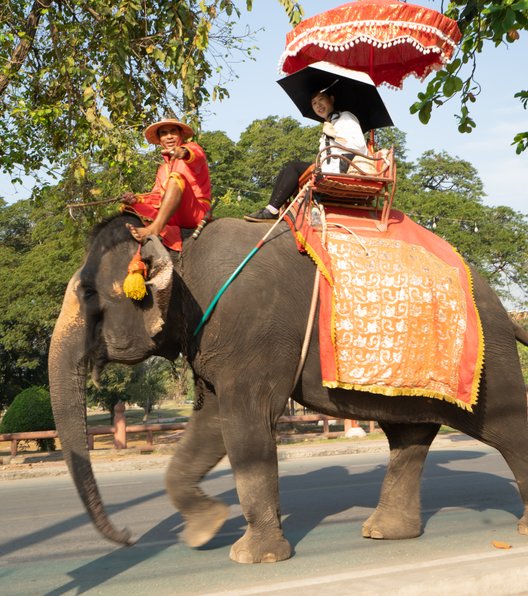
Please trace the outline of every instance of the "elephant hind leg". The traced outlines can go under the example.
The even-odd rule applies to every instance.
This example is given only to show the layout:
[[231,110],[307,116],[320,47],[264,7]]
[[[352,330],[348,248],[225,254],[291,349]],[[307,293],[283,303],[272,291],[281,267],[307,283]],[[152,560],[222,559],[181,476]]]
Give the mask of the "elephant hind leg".
[[491,446],[495,447],[501,454],[510,468],[515,478],[524,508],[524,512],[518,523],[518,532],[524,535],[528,535],[528,427],[525,419],[518,416],[503,423],[501,432],[493,433],[493,440],[486,440],[486,436],[480,439]]
[[436,424],[380,424],[388,439],[390,448],[390,458],[387,471],[383,483],[379,502],[376,509],[363,525],[362,532],[363,537],[377,539],[404,539],[418,537],[422,532],[420,486],[423,466],[431,444],[438,432],[440,425]]
[[226,504],[205,494],[198,485],[205,475],[224,457],[226,452],[220,426],[217,397],[200,381],[196,385],[203,402],[202,408],[195,411],[168,467],[165,480],[167,493],[172,502],[182,515],[185,522],[185,528],[182,534],[184,540],[190,547],[199,547],[211,540],[221,527],[227,518],[229,509]]

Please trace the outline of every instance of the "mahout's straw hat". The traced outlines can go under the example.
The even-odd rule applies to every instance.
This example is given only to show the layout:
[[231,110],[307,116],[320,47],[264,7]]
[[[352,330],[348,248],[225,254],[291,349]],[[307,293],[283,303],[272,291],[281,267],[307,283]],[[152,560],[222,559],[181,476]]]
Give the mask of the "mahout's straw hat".
[[175,118],[165,118],[157,122],[150,125],[145,129],[144,135],[147,141],[152,144],[160,144],[158,133],[159,129],[164,126],[178,126],[182,132],[182,140],[185,142],[195,135],[191,127]]

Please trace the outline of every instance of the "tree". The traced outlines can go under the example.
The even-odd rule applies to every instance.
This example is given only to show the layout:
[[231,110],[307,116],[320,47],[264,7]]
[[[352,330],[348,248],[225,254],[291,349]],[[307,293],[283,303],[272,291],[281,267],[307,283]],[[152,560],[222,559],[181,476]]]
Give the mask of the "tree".
[[162,399],[166,398],[171,386],[173,382],[173,375],[171,365],[167,360],[159,357],[152,357],[144,362],[134,366],[132,377],[125,390],[129,401],[136,404],[144,409],[144,416],[143,421],[146,422],[148,415],[152,410]]
[[[462,133],[469,133],[477,126],[470,114],[470,105],[476,101],[480,90],[476,75],[477,57],[487,45],[492,44],[496,47],[502,44],[512,44],[520,39],[519,31],[528,31],[528,4],[526,0],[451,0],[445,14],[458,22],[462,35],[460,48],[453,61],[436,73],[424,92],[418,93],[418,101],[411,106],[411,113],[418,113],[420,120],[425,124],[429,121],[433,107],[440,105],[456,95],[460,95],[461,103],[458,119],[458,130]],[[514,136],[513,143],[516,147],[516,153],[520,154],[528,148],[528,131],[521,131]],[[528,90],[521,90],[515,95],[526,109],[528,105]]]
[[87,232],[80,224],[74,228],[66,218],[66,211],[57,204],[63,198],[49,189],[41,191],[38,200],[20,201],[12,205],[0,204],[0,258],[2,262],[0,269],[0,351],[0,408],[7,406],[19,391],[29,385],[47,385],[47,356],[49,343],[54,324],[59,312],[67,283],[81,260]]
[[92,380],[88,382],[87,392],[88,402],[92,405],[97,405],[110,412],[112,421],[115,404],[120,401],[138,405],[144,409],[144,422],[156,404],[165,399],[184,400],[193,397],[192,381],[189,377],[190,367],[181,356],[174,363],[160,357],[151,357],[145,361],[133,366],[112,363],[107,366],[96,382]]
[[[16,168],[21,167],[27,172],[47,168],[53,171],[68,165],[79,179],[83,179],[89,158],[96,156],[99,163],[119,164],[125,173],[134,162],[139,138],[137,132],[148,122],[176,108],[180,114],[198,122],[200,107],[205,99],[226,97],[225,79],[230,77],[229,57],[238,52],[249,53],[249,36],[235,37],[233,26],[241,15],[240,5],[251,11],[252,0],[178,0],[125,1],[117,3],[111,0],[68,0],[5,0],[0,11],[0,137],[2,141],[0,167],[13,175]],[[292,0],[279,0],[291,22],[296,24],[303,14],[299,4]]]
[[11,249],[16,253],[20,253],[28,250],[30,246],[30,233],[31,225],[28,207],[28,203],[20,201],[10,206],[6,203],[4,199],[0,198],[0,246]]
[[489,207],[482,204],[483,186],[474,167],[466,161],[451,157],[444,152],[438,153],[427,151],[408,169],[405,178],[398,176],[398,188],[395,207],[403,211],[444,238],[452,245],[489,280],[499,294],[517,303],[515,288],[525,294],[528,292],[528,217],[507,207]]
[[[39,431],[55,430],[55,423],[52,410],[49,392],[44,387],[32,386],[19,393],[15,398],[10,406],[7,410],[0,424],[0,433],[32,432]],[[55,451],[55,439],[36,439],[40,451]]]
[[238,142],[234,142],[223,132],[219,131],[202,133],[200,141],[207,153],[210,167],[213,190],[213,196],[219,199],[219,203],[215,209],[215,217],[223,216],[240,217],[244,214],[255,210],[256,205],[265,205],[268,201],[275,178],[285,163],[294,159],[313,160],[317,151],[321,129],[320,125],[310,126],[303,126],[293,118],[270,117],[253,121],[242,134]]
[[114,413],[114,407],[119,401],[128,402],[129,398],[127,388],[131,382],[133,373],[132,367],[127,365],[111,363],[107,366],[96,383],[92,380],[88,381],[87,388],[87,403],[91,405],[98,405],[110,413],[111,420],[111,424],[113,423]]
[[279,118],[275,116],[270,116],[265,119],[253,121],[241,135],[238,144],[250,172],[249,186],[256,190],[270,189],[279,171],[289,161],[297,159],[309,162],[313,161],[318,150],[321,126],[301,126],[299,122],[291,117]]
[[528,347],[522,346],[518,346],[521,368],[523,372],[525,383],[528,387]]
[[417,161],[415,178],[419,180],[420,185],[425,191],[453,192],[462,195],[469,201],[480,202],[484,192],[483,184],[476,170],[469,162],[455,158],[444,151],[438,153],[430,150],[423,153]]
[[213,197],[221,197],[230,191],[236,191],[241,180],[247,180],[250,176],[250,172],[244,156],[239,145],[228,137],[225,132],[219,131],[205,132],[200,137],[200,143],[204,149],[207,155],[211,179]]

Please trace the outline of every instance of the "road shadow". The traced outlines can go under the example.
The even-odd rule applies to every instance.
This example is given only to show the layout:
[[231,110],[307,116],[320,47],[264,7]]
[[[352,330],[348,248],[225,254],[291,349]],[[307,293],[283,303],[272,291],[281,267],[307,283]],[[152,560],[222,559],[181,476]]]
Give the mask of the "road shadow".
[[[336,465],[325,467],[325,457],[320,459],[321,469],[303,474],[283,474],[280,481],[284,533],[294,548],[327,518],[356,507],[373,511],[376,506],[386,469],[386,465],[378,465],[363,472],[354,473],[344,466]],[[521,500],[512,480],[484,472],[458,471],[444,467],[451,463],[483,457],[482,451],[445,450],[430,453],[424,470],[423,493],[424,525],[443,508],[452,507],[465,508],[481,511],[488,509],[504,510],[517,517],[523,514]],[[99,587],[115,577],[154,557],[178,542],[183,523],[181,516],[176,513],[166,518],[139,538],[134,546],[119,548],[71,571],[71,580],[45,595],[56,596],[73,592],[80,594]],[[234,515],[224,525],[219,535],[198,550],[209,551],[229,546],[244,534],[246,523],[242,515]],[[111,507],[114,512],[160,496],[164,491],[157,492]],[[87,522],[86,516],[79,516],[53,528],[57,534]],[[432,483],[440,484],[447,476],[461,489],[448,493],[436,490]],[[238,503],[235,489],[230,489],[216,496],[231,505]],[[358,524],[362,515],[368,516],[371,512],[362,510],[358,515]],[[49,539],[49,528],[45,536]],[[212,478],[214,472],[206,478]]]
[[137,565],[155,557],[174,543],[174,528],[182,525],[182,520],[180,514],[174,514],[165,519],[143,535],[133,546],[121,547],[114,551],[104,555],[70,572],[71,581],[46,593],[45,596],[59,596],[65,594],[82,594],[103,585],[109,580],[131,569]]
[[[288,476],[281,479],[281,510],[285,519],[283,523],[284,533],[293,546],[297,545],[324,520],[355,507],[369,510],[360,521],[364,522],[376,507],[387,466],[380,465],[364,473],[350,473],[346,467],[334,466],[300,476]],[[502,510],[518,518],[523,515],[523,505],[515,481],[498,475],[479,471],[448,469],[447,465],[456,461],[476,459],[484,456],[483,452],[457,450],[441,450],[429,452],[422,478],[422,520],[425,533],[429,521],[441,510],[447,508],[462,508],[480,512],[490,509]],[[438,488],[448,476],[456,488],[450,493]],[[305,498],[303,491],[310,497]]]
[[[283,475],[280,479],[281,505],[284,533],[294,548],[326,519],[358,507],[358,519],[362,523],[374,510],[377,505],[381,488],[387,469],[387,465],[379,465],[365,472],[355,473],[342,466],[323,467],[325,458],[321,458],[321,469],[301,475]],[[422,520],[425,533],[428,521],[445,508],[462,508],[480,512],[490,509],[502,510],[518,518],[522,516],[523,506],[514,480],[489,473],[468,470],[460,471],[447,468],[450,463],[484,457],[484,452],[457,449],[431,451],[427,458],[422,479]],[[221,533],[200,550],[210,550],[230,545],[245,531],[246,523],[244,517],[238,516],[227,520]],[[448,494],[438,488],[448,477],[457,488]],[[220,498],[237,499],[230,492]],[[349,523],[349,516],[344,523]]]
[[[61,535],[74,531],[78,528],[86,525],[90,525],[91,521],[86,513],[82,513],[28,534],[0,543],[0,551],[2,556],[6,557],[20,550],[26,549],[47,540],[51,540],[60,539]],[[160,489],[144,495],[118,503],[106,503],[106,510],[109,516],[143,504],[161,497],[165,497],[166,493],[164,489]],[[219,478],[223,476],[232,474],[229,468],[224,469],[212,471],[207,477],[209,479]]]

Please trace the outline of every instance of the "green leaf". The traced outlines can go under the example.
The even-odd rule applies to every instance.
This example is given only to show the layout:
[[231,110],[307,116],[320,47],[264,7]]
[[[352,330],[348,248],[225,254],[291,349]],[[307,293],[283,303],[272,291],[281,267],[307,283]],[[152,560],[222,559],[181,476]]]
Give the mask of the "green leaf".
[[84,103],[86,103],[92,98],[93,98],[95,92],[91,86],[89,86],[85,88],[83,92],[83,99]]
[[105,128],[110,130],[114,128],[114,126],[107,117],[106,117],[102,115],[99,117],[99,121]]
[[431,115],[432,107],[432,103],[428,102],[420,108],[419,113],[419,119],[422,124],[426,124],[429,122]]
[[92,108],[88,108],[86,111],[86,120],[90,123],[91,123],[95,122],[96,118],[95,110]]
[[444,84],[443,88],[443,92],[446,97],[450,97],[456,93],[462,90],[463,84],[462,80],[458,77],[452,76],[447,78]]

